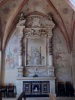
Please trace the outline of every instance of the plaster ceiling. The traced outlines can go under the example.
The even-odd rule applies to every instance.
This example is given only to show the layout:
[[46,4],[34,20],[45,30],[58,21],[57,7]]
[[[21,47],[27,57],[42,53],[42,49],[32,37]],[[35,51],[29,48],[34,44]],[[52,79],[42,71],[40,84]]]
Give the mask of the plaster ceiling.
[[75,0],[66,0],[66,1],[74,10],[75,12]]
[[0,33],[2,38],[2,48],[4,49],[8,38],[10,35],[12,30],[15,26],[16,21],[17,23],[19,13],[22,12],[26,13],[25,14],[26,17],[27,15],[36,12],[34,11],[40,12],[40,14],[48,15],[48,13],[52,13],[53,17],[53,18],[58,25],[58,26],[60,29],[64,37],[68,47],[70,49],[72,45],[74,32],[75,20],[74,22],[75,18],[75,13],[73,9],[69,6],[67,2],[64,1],[66,0],[0,0],[0,9],[1,25],[2,29]]

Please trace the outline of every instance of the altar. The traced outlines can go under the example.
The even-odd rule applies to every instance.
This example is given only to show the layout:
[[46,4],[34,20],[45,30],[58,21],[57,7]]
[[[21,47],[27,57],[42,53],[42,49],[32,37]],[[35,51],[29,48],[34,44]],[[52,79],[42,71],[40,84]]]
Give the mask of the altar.
[[[19,60],[18,72],[18,76],[16,80],[17,92],[18,96],[19,94],[20,96],[21,92],[26,91],[24,92],[33,95],[31,94],[36,95],[40,94],[44,96],[45,95],[49,94],[51,91],[55,96],[55,80],[56,78],[54,74],[55,67],[53,65],[53,61],[52,44],[52,39],[53,35],[52,31],[55,26],[55,25],[52,19],[52,16],[49,15],[47,16],[40,15],[35,13],[35,14],[28,15],[25,19],[24,14],[21,14],[19,22],[17,24],[16,28],[19,32],[20,39],[19,44],[20,42]],[[35,90],[34,88],[35,86]]]

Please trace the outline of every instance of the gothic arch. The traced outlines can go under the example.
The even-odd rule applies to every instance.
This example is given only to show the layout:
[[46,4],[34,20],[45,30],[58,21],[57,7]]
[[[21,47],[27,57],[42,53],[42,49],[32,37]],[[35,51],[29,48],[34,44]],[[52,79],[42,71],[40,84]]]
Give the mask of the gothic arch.
[[[69,52],[70,50],[70,42],[67,31],[66,30],[65,26],[61,17],[59,13],[51,2],[50,0],[47,0],[48,4],[49,3],[53,10],[56,16],[59,16],[56,18],[57,22],[61,21],[58,25],[60,28],[65,39],[68,49]],[[23,7],[26,3],[27,0],[23,0],[23,1],[18,8],[14,14],[8,26],[5,31],[5,34],[3,42],[3,50],[5,48],[5,44],[7,40],[7,38],[11,32],[11,31],[13,27],[17,16],[20,12]]]

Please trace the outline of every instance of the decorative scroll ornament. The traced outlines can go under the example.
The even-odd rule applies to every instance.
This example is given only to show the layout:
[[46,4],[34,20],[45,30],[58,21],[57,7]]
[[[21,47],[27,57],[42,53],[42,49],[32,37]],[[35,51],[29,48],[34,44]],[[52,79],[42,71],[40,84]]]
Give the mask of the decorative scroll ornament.
[[48,36],[52,36],[52,29],[53,29],[55,25],[52,20],[51,16],[48,17],[50,18],[44,17],[46,16],[36,15],[31,15],[26,18],[26,23],[25,28],[26,26],[24,33],[25,31],[25,35],[28,36],[41,36],[45,35]]
[[47,31],[44,29],[40,29],[30,28],[26,28],[25,33],[26,36],[38,36],[47,35]]

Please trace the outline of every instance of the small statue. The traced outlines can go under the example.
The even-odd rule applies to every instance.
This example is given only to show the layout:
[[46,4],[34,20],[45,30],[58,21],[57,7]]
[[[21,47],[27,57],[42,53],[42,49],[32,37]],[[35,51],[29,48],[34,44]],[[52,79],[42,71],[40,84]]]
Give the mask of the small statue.
[[21,12],[19,21],[25,20],[24,13],[22,13]]
[[19,23],[18,21],[17,26],[24,26],[26,21],[25,16],[24,18],[24,13],[22,13],[20,14]]
[[52,20],[52,14],[50,13],[48,13],[48,16],[49,20]]

